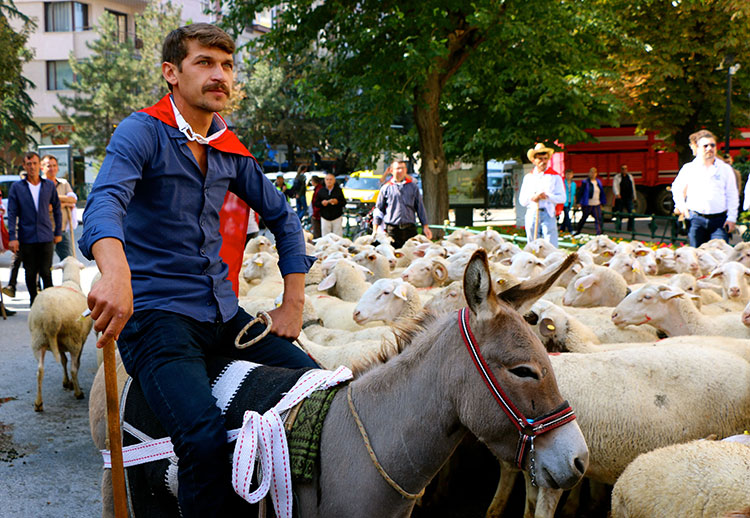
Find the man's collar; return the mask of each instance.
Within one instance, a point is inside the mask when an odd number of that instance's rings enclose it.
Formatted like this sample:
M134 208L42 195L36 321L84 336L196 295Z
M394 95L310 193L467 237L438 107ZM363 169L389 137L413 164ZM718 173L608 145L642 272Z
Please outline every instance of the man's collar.
M246 148L232 131L228 129L225 121L218 113L213 116L222 122L224 129L208 138L206 144L220 151L239 155L254 158L252 154ZM140 111L157 119L169 126L177 129L181 131L177 121L170 94L167 94L159 101L154 105ZM198 140L192 139L186 135L189 140Z

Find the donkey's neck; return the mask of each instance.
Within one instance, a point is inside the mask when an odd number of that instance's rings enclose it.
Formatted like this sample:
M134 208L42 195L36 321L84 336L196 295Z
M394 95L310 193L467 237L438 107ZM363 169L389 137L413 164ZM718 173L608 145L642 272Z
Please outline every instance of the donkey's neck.
M452 453L466 432L465 427L459 422L446 386L441 383L441 371L439 358L447 348L445 339L441 339L442 345L436 344L438 337L422 334L422 343L413 344L401 355L374 369L352 383L352 394L354 403L369 437L377 458L387 473L407 492L418 492L425 487ZM442 348L426 352L425 348Z

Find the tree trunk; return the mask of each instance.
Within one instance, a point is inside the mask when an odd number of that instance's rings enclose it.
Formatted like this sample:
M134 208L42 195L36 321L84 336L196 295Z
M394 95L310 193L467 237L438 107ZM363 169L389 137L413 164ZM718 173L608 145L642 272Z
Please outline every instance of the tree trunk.
M442 225L448 218L447 164L443 144L443 133L440 123L440 114L439 107L441 92L440 78L437 73L433 73L427 79L423 87L415 92L414 116L419 135L420 151L422 161L421 170L425 206L429 223L438 225ZM432 232L436 238L442 237L443 231Z

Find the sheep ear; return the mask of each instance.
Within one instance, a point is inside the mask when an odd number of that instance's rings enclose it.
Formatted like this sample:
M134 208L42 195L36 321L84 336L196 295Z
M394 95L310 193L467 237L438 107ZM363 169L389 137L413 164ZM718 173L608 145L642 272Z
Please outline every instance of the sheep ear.
M401 283L393 290L393 294L397 297L405 301L407 300L407 295L408 297L407 290L408 290L407 283Z
M744 273L746 273L744 274L750 276L750 268L745 267Z
M721 276L724 273L722 269L720 268L716 268L709 274L708 279L713 278Z
M602 263L602 266L609 267L611 262L612 261L608 261L604 263Z
M511 266L512 264L512 258L510 257L505 257L507 258L503 258L499 261L498 262L503 265L507 266Z
M474 252L465 269L463 282L466 299L470 310L476 315L484 313L494 314L493 306L496 299L494 293L491 288L491 281L486 251L479 249Z
M64 266L63 262L59 262L54 264L53 263L52 268L53 270L62 269Z
M596 282L596 277L593 275L587 275L575 281L575 289L578 291L584 291L592 287Z
M687 295L684 291L670 287L666 286L659 286L658 290L658 294L660 298L666 301L676 297Z
M551 319L547 318L543 318L539 323L538 328L539 326L539 331L542 336L547 337L553 336L556 329L556 327L554 323Z
M335 273L331 273L319 283L318 287L318 291L324 291L329 289L335 286L336 282L336 278Z

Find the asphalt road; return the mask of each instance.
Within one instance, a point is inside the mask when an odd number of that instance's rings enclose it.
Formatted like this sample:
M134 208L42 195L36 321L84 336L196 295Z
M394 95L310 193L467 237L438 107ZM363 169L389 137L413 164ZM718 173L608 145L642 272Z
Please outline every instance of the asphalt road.
M101 516L100 486L101 458L91 439L88 424L88 395L97 369L94 334L89 335L83 350L78 380L86 398L76 401L71 391L62 389L62 369L51 354L45 355L45 372L43 384L44 412L36 413L32 407L36 396L36 361L30 349L30 335L28 327L29 301L21 269L16 299L3 296L7 308L17 311L16 315L0 321L0 454L0 518L91 518ZM0 254L0 280L5 287L9 276L10 253ZM96 266L89 266L82 273L83 290L87 291ZM63 276L60 270L53 272L53 284L59 285Z

